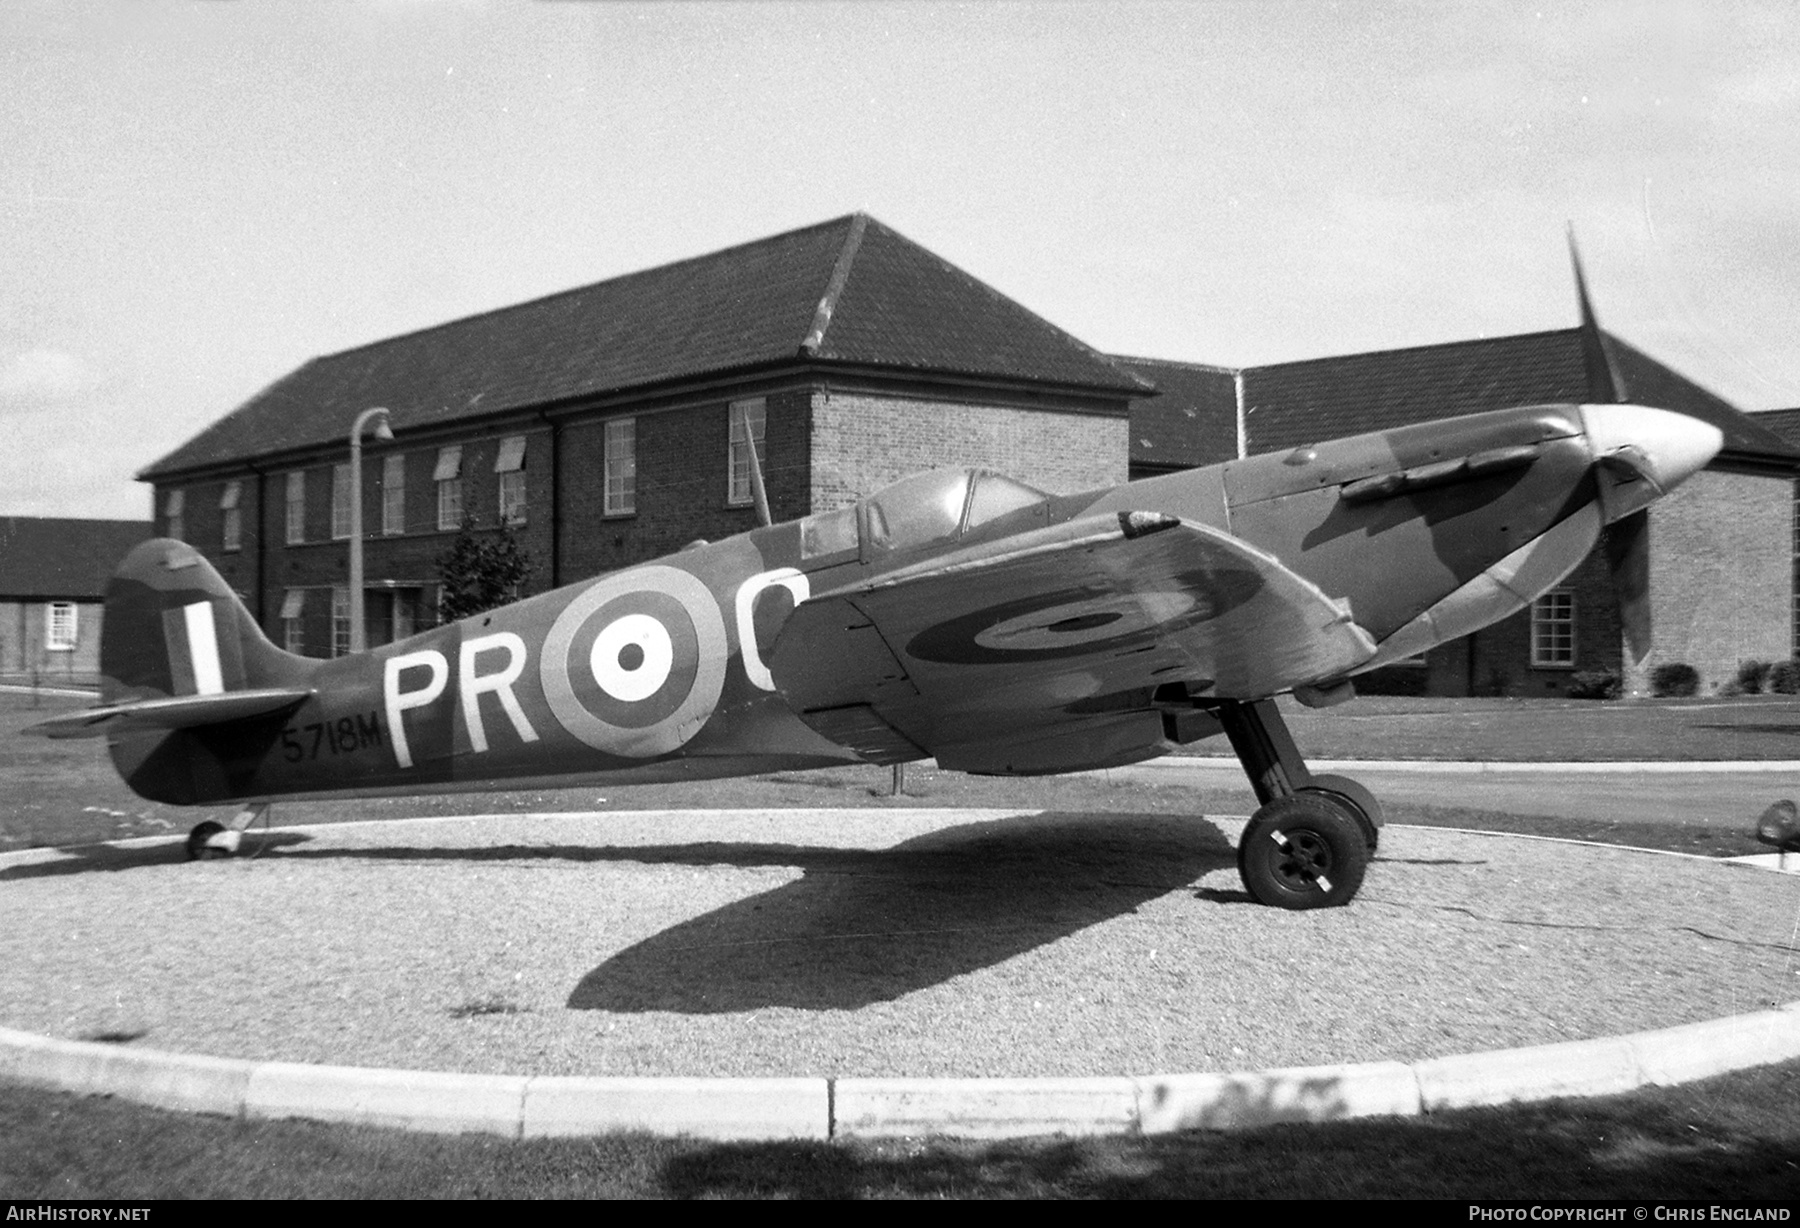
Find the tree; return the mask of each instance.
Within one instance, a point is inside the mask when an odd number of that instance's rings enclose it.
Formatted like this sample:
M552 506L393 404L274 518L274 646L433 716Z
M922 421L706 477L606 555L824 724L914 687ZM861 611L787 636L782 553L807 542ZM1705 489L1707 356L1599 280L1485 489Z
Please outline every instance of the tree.
M496 532L477 535L470 521L465 519L449 549L436 560L440 587L440 616L447 622L469 617L518 600L533 563L510 526L502 523Z

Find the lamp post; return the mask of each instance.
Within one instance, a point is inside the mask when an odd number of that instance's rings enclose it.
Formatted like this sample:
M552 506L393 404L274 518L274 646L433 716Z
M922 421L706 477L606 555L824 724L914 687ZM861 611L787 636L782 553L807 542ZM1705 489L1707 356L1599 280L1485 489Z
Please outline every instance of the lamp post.
M350 653L355 654L366 651L367 643L364 610L364 582L361 462L361 438L371 419L379 419L374 429L374 438L379 441L392 441L394 437L388 422L389 411L381 406L363 410L355 419L349 435L351 460L349 564L350 614Z

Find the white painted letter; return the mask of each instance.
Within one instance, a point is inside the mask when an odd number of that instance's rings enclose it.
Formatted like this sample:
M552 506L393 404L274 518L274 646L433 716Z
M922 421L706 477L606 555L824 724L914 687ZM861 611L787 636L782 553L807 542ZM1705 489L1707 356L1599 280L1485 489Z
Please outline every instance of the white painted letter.
M494 691L522 742L533 742L539 739L511 689L526 665L527 649L521 637L511 632L499 632L462 642L459 660L459 690L464 717L473 751L484 752L489 748L479 709L478 696L483 693ZM478 676L475 669L476 657L483 651L503 649L510 655L507 665L497 673Z
M390 736L398 765L401 769L411 768L413 762L402 718L403 711L424 706L441 696L448 679L448 663L443 654L432 648L390 657L385 663L384 686L385 707ZM403 693L399 686L400 676L404 670L421 667L430 670L430 681L422 689Z
M755 636L754 617L754 601L764 590L778 585L788 589L796 607L808 599L810 590L808 577L795 568L782 568L750 576L740 587L735 598L736 622L744 671L748 680L759 689L772 691L776 689L770 672L762 660Z

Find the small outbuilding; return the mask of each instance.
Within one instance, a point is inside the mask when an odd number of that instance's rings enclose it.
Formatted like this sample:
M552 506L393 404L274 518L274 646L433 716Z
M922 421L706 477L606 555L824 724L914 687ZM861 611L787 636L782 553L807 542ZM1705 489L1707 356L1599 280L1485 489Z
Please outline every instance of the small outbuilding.
M91 685L97 681L105 588L118 562L134 546L151 535L151 522L20 517L0 517L0 679L10 683Z

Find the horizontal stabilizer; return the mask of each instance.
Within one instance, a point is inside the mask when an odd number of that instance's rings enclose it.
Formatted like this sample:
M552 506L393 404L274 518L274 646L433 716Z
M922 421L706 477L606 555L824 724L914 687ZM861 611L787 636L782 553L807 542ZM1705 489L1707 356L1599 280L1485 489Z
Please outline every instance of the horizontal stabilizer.
M71 713L27 727L22 732L57 738L90 737L136 729L172 730L213 725L282 711L296 707L313 693L306 689L254 689L215 694L190 695L107 704Z

